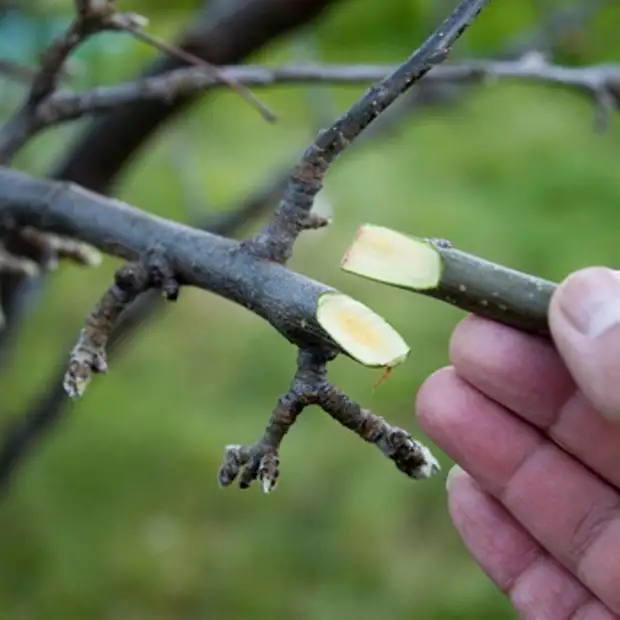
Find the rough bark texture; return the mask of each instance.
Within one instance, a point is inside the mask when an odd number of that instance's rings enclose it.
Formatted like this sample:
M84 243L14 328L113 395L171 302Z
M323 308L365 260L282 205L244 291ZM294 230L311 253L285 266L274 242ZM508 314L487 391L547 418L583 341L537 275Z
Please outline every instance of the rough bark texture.
M191 285L213 292L239 304L270 322L285 337L298 346L321 345L334 348L335 343L317 323L315 317L316 304L320 295L333 289L289 270L279 264L259 258L245 251L241 243L150 215L117 200L109 199L76 185L35 178L9 169L0 169L0 185L8 189L0 199L0 227L7 221L12 226L32 226L61 235L77 237L104 252L132 261L157 259L167 261L180 285Z
M100 193L110 193L120 173L124 171L148 140L167 122L183 111L201 95L195 93L168 101L139 101L91 122L50 173L52 178L71 181ZM224 3L208 2L202 12L178 39L177 46L214 65L235 64L267 44L320 16L333 2L329 0L299 0L291 4L286 0L238 0ZM0 366L9 359L24 314L37 299L45 282L45 277L27 280L14 275L2 275L0 279L0 309L6 321L5 329L0 332ZM143 76L156 76L186 65L180 59L164 55L143 72Z

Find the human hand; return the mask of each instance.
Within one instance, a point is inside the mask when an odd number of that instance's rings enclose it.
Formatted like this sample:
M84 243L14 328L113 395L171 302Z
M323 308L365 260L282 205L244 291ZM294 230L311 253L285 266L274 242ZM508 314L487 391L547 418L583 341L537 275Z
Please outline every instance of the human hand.
M416 412L423 430L458 464L448 475L448 504L451 518L470 553L525 620L608 620L620 618L620 273L601 268L590 268L572 275L560 285L550 303L550 325L554 344L477 317L468 317L455 329L450 346L451 366L432 375L421 388L416 399Z

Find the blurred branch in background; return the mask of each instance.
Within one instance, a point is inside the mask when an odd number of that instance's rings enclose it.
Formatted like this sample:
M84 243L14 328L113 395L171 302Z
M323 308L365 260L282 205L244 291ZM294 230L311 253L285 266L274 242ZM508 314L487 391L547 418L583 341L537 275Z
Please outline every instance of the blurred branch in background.
M150 138L164 125L197 101L199 92L181 96L172 101L141 101L120 108L100 119L94 120L60 158L60 162L50 174L52 178L75 182L84 187L103 193L111 190L118 176L132 161ZM236 63L275 39L320 16L330 4L330 0L299 0L292 5L286 0L237 0L233 2L218 3L207 2L200 14L190 21L186 30L178 39L176 46L214 65L223 65ZM11 351L16 342L22 320L38 299L45 278L27 279L2 275L0 279L0 298L6 322L5 329L0 332L0 367L10 359ZM181 58L164 55L143 72L144 77L164 74L187 64Z
M616 96L620 83L620 65L607 65L571 68L550 64L538 52L532 52L514 61L474 61L438 66L425 77L419 84L434 83L451 87L463 84L485 84L501 80L519 81L558 86L583 92L600 99ZM140 101L158 100L182 96L189 92L198 93L222 86L199 69L177 69L165 75L82 93L58 93L39 108L41 127L111 110ZM315 65L282 66L273 68L253 66L221 67L222 72L239 83L256 88L295 84L316 84L355 85L378 81L394 70L394 66L378 65Z
M615 3L615 0L579 0L568 7L563 6L558 9L547 11L547 15L542 19L540 24L531 30L518 34L502 50L501 58L518 57L530 51L535 50L553 58L558 52L574 46L576 42L583 38L584 32L596 16L609 6Z
M33 78L35 74L34 70L28 67L23 66L16 62L9 60L0 59L0 73L4 77L6 77L24 82L30 82Z
M613 4L614 0L578 0L571 5L546 10L547 15L542 19L542 23L534 28L516 34L505 43L492 58L499 60L511 60L517 62L525 57L534 58L531 52L538 52L551 64L559 50L565 50L570 42L583 38L583 34L596 16L609 6ZM477 80L442 80L437 71L433 71L391 109L387 114L393 117L395 128L408 118L409 114L418 110L454 105L467 95ZM463 58L465 50L461 47L458 52L459 58ZM437 3L434 13L438 11L443 3ZM484 60L477 60L474 64L488 62Z

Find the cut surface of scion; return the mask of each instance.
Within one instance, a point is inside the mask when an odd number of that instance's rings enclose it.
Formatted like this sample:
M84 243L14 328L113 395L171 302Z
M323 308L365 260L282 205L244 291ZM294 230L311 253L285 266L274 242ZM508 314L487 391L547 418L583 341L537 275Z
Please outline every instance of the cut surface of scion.
M341 266L343 270L381 283L441 300L466 312L476 314L527 332L545 336L549 336L548 313L550 301L557 285L551 281L500 265L453 247L447 240L408 236L379 226L364 225L358 231L351 245L342 259Z
M359 228L350 246L342 259L341 266L343 270L373 280L396 286L422 290L436 287L441 280L442 266L441 256L430 242L423 239L411 237L384 227L366 224Z
M319 297L316 316L318 322L342 349L358 362L369 367L394 367L405 361L410 351L409 347L400 335L380 316L361 303L341 293L328 292Z

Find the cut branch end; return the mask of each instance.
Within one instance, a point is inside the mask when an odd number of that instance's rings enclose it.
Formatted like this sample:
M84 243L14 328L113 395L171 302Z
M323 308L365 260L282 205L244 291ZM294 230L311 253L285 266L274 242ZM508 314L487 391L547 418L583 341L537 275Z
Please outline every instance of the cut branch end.
M346 252L341 262L341 268L345 271L376 281L399 287L420 290L436 287L441 279L442 269L442 259L435 246L428 240L409 236L384 227L366 224L359 228L352 243Z
M556 286L553 282L502 266L454 248L448 241L413 237L379 227L365 225L359 232L342 260L341 267L346 271L393 286L435 298L464 310L530 333L549 335L548 314L549 303Z
M383 367L392 368L402 363L407 359L410 349L401 336L380 316L361 303L343 294L335 292L326 292L319 298L316 317L319 324L349 356L363 365L370 367Z

